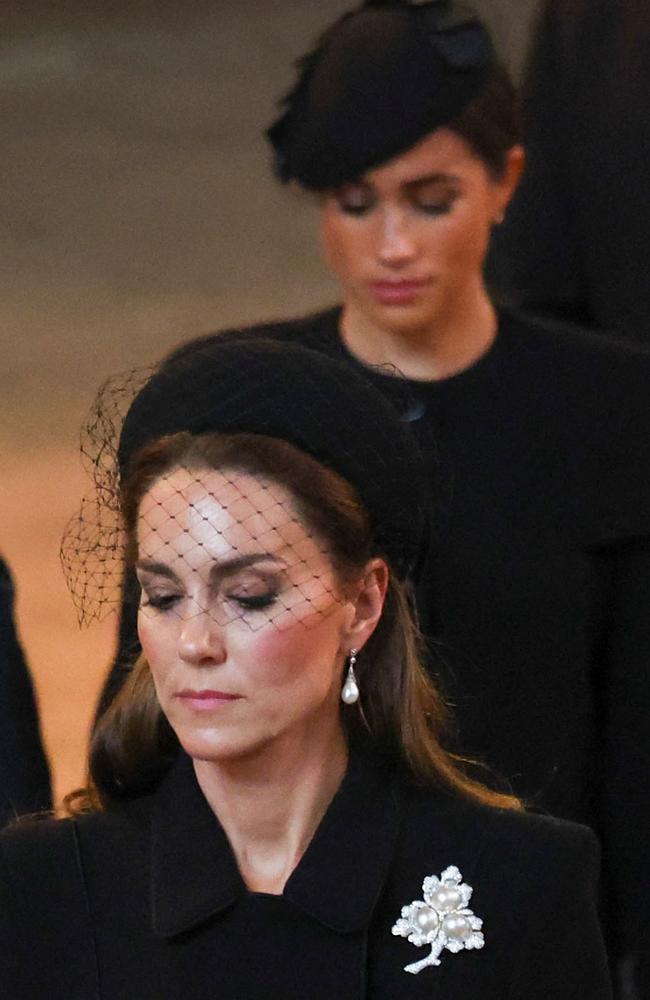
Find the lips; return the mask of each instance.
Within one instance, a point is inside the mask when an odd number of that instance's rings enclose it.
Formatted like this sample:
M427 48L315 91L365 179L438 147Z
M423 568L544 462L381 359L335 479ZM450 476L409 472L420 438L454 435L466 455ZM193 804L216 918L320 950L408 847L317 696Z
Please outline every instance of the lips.
M186 689L180 692L177 696L181 701L189 707L199 711L207 711L240 700L242 696L223 691L207 689L197 690Z
M421 291L428 282L423 281L409 280L402 280L400 281L382 281L372 282L370 285L371 292L378 301L385 304L407 304L415 301Z

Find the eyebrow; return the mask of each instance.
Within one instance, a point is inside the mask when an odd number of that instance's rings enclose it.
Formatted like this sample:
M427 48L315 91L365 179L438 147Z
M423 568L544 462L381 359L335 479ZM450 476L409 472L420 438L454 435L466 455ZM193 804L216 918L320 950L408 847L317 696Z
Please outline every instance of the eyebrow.
M461 178L457 175L451 173L439 172L428 174L413 178L412 180L401 182L400 187L404 188L409 191L429 184L443 184L448 183L457 184L461 184ZM341 191L350 186L352 187L356 185L370 189L374 189L373 183L367 176L363 176L354 181L350 182L349 185L344 184L337 190Z
M459 183L460 179L457 175L439 172L415 178L411 181L405 182L403 186L408 189L436 183L448 183L450 182Z
M214 563L210 570L210 577L213 582L232 575L241 570L261 562L270 562L286 568L286 561L270 553L261 552L238 556L229 559ZM144 559L136 561L135 568L150 574L163 576L180 585L180 579L173 569L165 563Z

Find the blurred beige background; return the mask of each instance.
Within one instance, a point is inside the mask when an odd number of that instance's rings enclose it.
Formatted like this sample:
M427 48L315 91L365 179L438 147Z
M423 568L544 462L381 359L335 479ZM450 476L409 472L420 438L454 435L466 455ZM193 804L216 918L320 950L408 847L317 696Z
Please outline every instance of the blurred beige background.
M307 198L281 190L271 179L262 131L273 115L274 102L292 80L291 64L329 20L352 6L340 0L215 0L211 2L35 3L6 0L0 18L0 118L2 125L0 264L3 276L0 304L0 453L3 471L0 495L0 547L17 577L19 627L36 684L58 798L81 781L87 732L97 693L113 652L114 618L80 632L58 563L58 541L87 484L78 455L78 431L98 383L108 374L151 362L180 340L223 325L298 313L333 301L337 292L320 265L313 210ZM489 18L507 61L518 73L536 0L476 0L474 5Z

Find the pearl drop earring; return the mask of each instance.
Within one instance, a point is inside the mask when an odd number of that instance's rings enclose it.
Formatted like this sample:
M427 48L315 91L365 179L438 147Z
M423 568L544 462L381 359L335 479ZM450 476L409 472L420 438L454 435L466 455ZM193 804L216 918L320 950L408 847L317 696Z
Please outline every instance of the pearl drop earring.
M351 649L349 653L348 669L345 681L341 691L341 699L346 704L353 704L357 702L359 698L359 689L354 670L354 666L356 662L357 654L357 649Z

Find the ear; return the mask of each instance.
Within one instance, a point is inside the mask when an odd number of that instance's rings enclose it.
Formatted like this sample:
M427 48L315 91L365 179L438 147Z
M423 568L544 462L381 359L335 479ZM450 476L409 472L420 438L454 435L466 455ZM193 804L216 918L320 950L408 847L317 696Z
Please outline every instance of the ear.
M518 144L509 149L506 156L506 160L502 174L495 183L495 208L494 219L495 223L502 221L507 208L518 185L525 165L525 153L523 147Z
M374 558L367 564L350 600L350 616L343 638L343 651L346 655L351 647L360 651L374 631L382 615L389 579L389 571L384 559Z

